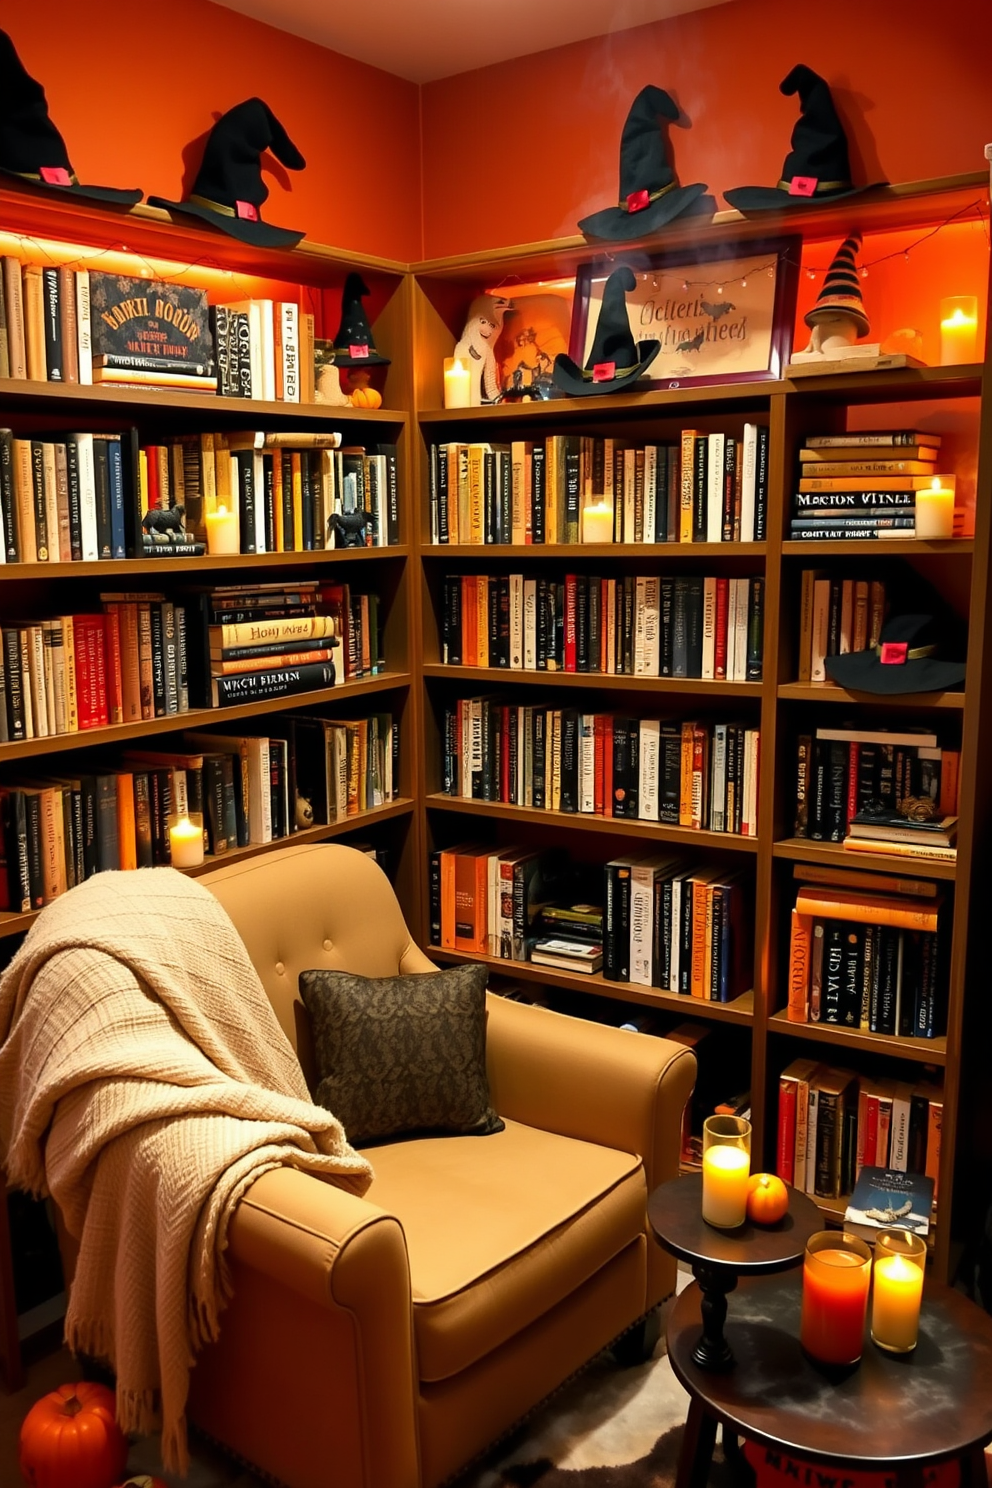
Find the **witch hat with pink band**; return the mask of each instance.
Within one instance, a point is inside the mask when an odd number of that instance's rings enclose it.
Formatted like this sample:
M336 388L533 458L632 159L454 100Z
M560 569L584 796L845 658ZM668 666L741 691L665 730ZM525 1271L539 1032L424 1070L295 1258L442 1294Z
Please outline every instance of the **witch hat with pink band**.
M833 201L871 190L874 186L858 187L852 184L846 135L836 111L828 83L808 66L798 63L780 84L780 92L787 97L798 93L801 113L793 129L790 152L785 159L780 179L774 186L743 186L723 191L726 202L743 213L765 210L783 210Z
M0 30L0 172L23 185L92 200L114 206L129 207L137 203L143 194L141 188L129 190L80 183L73 170L62 136L50 118L43 86L27 73L9 36Z
M305 233L263 222L260 209L270 193L262 178L261 159L267 149L288 169L299 170L305 168L305 159L290 139L286 131L265 102L255 96L229 109L215 124L206 141L201 165L188 197L180 201L151 196L148 204L200 218L243 242L262 247L295 247Z

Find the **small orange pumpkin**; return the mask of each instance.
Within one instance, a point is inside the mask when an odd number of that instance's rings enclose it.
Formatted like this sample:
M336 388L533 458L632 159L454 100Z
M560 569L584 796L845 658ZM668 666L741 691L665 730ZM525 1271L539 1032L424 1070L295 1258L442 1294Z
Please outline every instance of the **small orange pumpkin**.
M362 386L354 389L350 394L350 400L353 406L360 408L379 408L382 404L382 396L373 386Z
M119 1480L126 1469L128 1442L116 1421L114 1392L102 1384L82 1381L60 1386L37 1401L27 1413L20 1430L19 1461L24 1480L34 1488L109 1488Z

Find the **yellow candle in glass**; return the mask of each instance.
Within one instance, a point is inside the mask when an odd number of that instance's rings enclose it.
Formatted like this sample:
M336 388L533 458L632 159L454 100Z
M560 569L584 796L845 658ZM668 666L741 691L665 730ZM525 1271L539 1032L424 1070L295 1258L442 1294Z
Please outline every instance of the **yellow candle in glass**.
M177 868L187 868L199 866L204 861L203 829L202 824L195 823L187 817L182 817L169 827L169 832L172 867Z
M950 539L953 535L955 492L955 477L935 476L930 487L916 491L915 524L915 537L919 539Z
M702 1216L705 1221L719 1228L734 1228L742 1224L745 1218L750 1164L749 1154L738 1147L719 1145L704 1152L702 1164Z
M873 1275L873 1291L871 1328L873 1340L882 1347L898 1352L907 1352L916 1346L924 1275L922 1268L903 1255L889 1255L876 1260Z
M584 507L582 511L582 519L581 542L586 543L612 543L614 539L614 509L604 498Z
M955 296L942 299L940 309L941 365L957 365L974 362L977 354L977 296Z
M471 405L469 368L458 356L444 359L443 405L446 409L465 408Z
M208 552L211 556L240 553L240 546L239 520L237 511L229 511L225 505L221 504L213 511L208 511L205 516Z

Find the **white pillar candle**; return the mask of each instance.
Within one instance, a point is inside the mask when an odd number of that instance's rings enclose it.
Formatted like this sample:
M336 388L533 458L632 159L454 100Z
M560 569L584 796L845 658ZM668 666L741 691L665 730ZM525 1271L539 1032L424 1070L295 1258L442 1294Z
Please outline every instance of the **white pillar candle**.
M169 826L169 832L172 867L177 868L189 868L199 866L204 861L203 829L202 824L192 821L187 817L181 817Z
M208 511L205 516L208 552L211 556L240 553L240 546L239 520L237 511L229 511L225 505L221 504L213 511Z
M705 1221L719 1228L734 1228L742 1224L745 1220L750 1163L749 1154L740 1148L728 1145L715 1145L704 1152L702 1163L702 1216Z
M614 508L603 498L598 501L585 506L582 511L581 542L586 543L612 543L614 539Z
M916 491L915 524L915 536L919 539L950 539L953 535L955 494L955 477L935 476L930 487Z
M465 408L471 405L470 372L468 367L458 356L444 359L443 406L447 409Z
M941 338L941 365L960 365L974 362L977 355L977 296L955 296L941 300L940 334Z

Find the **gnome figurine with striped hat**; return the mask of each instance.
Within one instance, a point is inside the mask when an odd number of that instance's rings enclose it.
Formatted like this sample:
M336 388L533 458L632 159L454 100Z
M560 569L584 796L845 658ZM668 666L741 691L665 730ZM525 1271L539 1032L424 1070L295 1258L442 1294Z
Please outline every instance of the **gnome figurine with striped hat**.
M870 323L864 307L856 261L862 242L861 233L854 233L846 238L834 256L814 305L804 315L805 322L811 329L811 339L805 351L794 355L793 361L809 361L821 358L827 359L877 357L879 353L879 343L860 346L853 344L870 331Z

